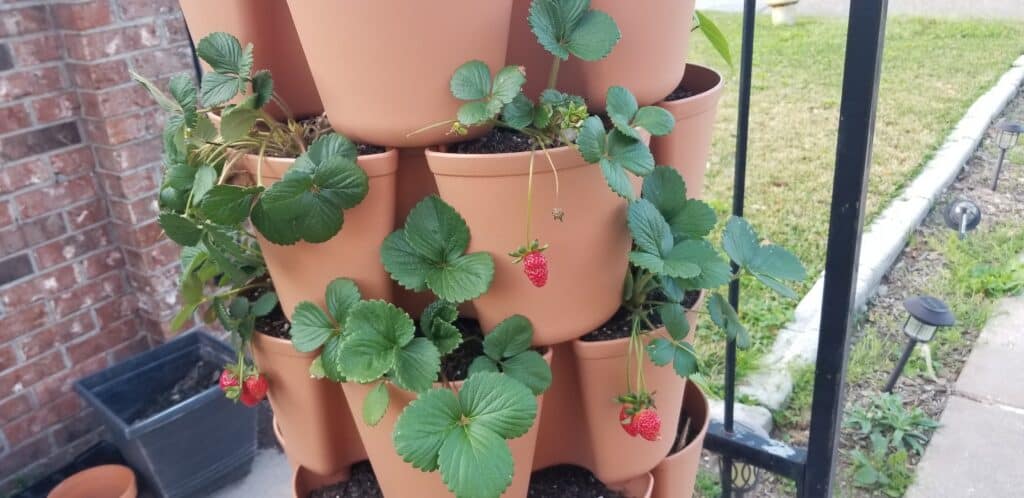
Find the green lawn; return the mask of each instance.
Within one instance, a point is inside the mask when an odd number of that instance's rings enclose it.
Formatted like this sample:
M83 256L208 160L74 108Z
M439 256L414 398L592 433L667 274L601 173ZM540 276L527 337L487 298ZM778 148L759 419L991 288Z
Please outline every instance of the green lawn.
M810 277L800 291L806 291L822 269L827 231L846 31L846 20L805 18L792 28L773 28L763 15L758 21L754 63L746 208L746 214L764 237L795 251L808 267ZM926 161L974 100L990 88L1024 50L1024 24L980 21L952 21L894 17L888 23L866 219L870 220L879 213ZM724 216L731 207L738 71L727 68L703 39L695 34L691 60L721 69L728 81L720 109L708 178L707 200ZM772 345L775 331L789 319L796 304L783 301L756 284L745 285L741 311L755 338L755 347L740 355L740 376L756 366L758 357ZM723 346L710 327L703 327L700 350L705 359L706 383L716 391L721 383ZM711 13L737 51L740 37L740 15Z

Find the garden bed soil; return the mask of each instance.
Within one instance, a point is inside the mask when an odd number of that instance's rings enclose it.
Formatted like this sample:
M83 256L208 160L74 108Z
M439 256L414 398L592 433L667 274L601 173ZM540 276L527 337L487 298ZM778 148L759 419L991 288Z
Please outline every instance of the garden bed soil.
M204 392L211 387L218 385L218 380L223 366L205 360L201 360L185 373L182 378L169 389L163 392L156 393L145 403L144 408L129 421L129 426L137 423Z
M534 472L531 477L527 498L627 498L626 496L609 488L599 480L589 471L581 467L569 465L561 465Z
M630 314L625 308L620 308L608 321L593 331L581 337L580 340L587 342L597 342L614 340L629 337L631 326ZM690 290L685 293L682 303L685 309L690 310L696 303L700 297L700 291L694 290ZM652 313L649 317L650 322L659 328L662 324L657 313ZM648 332L650 329L644 329L643 332Z
M450 145L446 151L458 154L491 154L525 152L532 150L535 143L526 135L509 129L495 127L488 133L478 138L471 140Z

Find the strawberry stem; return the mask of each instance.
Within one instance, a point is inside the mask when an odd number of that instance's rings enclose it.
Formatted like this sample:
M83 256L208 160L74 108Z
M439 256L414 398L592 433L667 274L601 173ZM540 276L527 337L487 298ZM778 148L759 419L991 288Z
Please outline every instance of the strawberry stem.
M532 216L532 193L533 185L534 163L536 149L531 149L528 177L528 185L526 203L526 237L524 246L529 250L531 239L530 240Z

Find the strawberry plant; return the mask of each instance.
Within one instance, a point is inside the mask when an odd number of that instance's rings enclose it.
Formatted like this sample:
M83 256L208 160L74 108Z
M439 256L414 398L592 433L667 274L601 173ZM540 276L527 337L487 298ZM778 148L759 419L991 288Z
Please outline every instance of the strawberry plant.
M779 246L761 243L752 227L743 218L731 217L726 224L720 245L739 269L736 274L707 239L717 222L712 208L702 201L686 198L685 182L677 170L659 165L644 181L641 198L630 203L626 219L635 244L630 255L631 267L624 286L623 309L628 312L631 326L629 352L627 359L627 376L636 371L636 379L626 379L631 391L620 397L626 418L632 416L635 424L636 415L654 406L654 393L647 392L641 363L644 350L655 365L664 366L671 364L678 376L687 377L697 371L699 362L692 345L686 340L690 329L682 303L688 291L711 290L706 306L712 322L743 349L750 346L749 336L736 311L717 289L744 275L749 275L785 297L796 298L795 293L783 282L803 280L806 276L803 266L792 254ZM667 337L655 337L644 344L642 336L659 328L660 323L667 330Z

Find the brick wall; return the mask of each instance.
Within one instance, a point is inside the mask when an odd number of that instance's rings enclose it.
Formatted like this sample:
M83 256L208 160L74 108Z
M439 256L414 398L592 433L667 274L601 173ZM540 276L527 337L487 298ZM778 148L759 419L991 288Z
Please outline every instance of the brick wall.
M191 70L188 39L176 2L169 0L126 0L26 1L0 0L0 496L20 478L42 475L96 440L100 434L95 420L70 387L71 382L164 339L167 316L174 311L177 251L172 242L162 239L156 223L156 192L159 180L161 118L149 97L128 78L130 69L165 84L170 75Z

